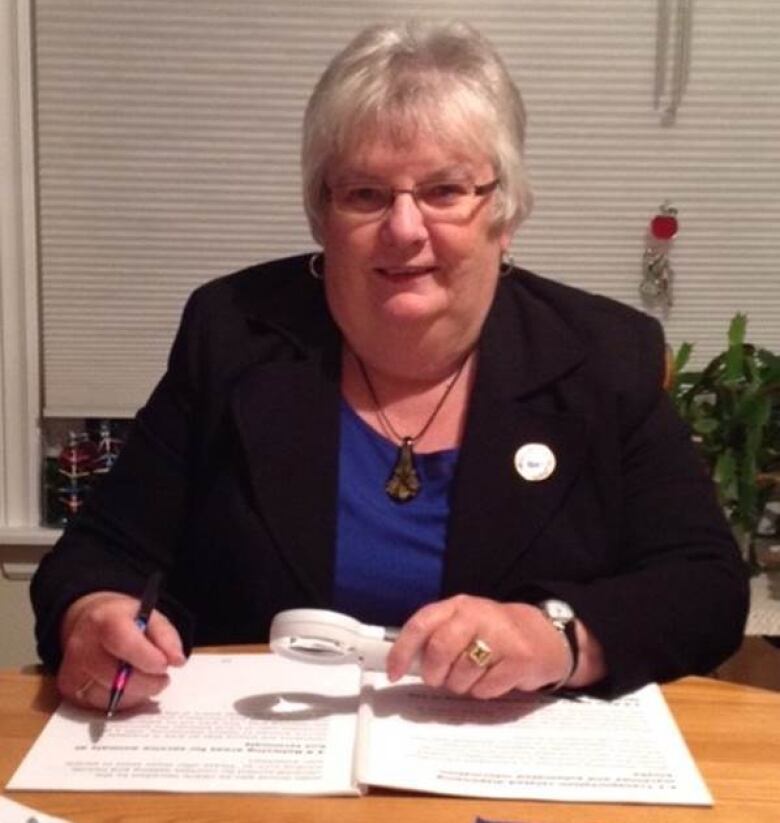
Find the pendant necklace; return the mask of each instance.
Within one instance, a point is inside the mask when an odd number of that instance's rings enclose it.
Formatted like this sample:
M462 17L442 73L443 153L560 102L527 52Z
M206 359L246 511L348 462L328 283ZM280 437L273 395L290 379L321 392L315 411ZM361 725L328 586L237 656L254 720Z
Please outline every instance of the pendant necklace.
M416 435L403 436L398 433L383 410L366 368L361 359L353 352L354 356L376 408L376 412L386 432L399 442L397 457L389 477L385 484L385 491L394 502L404 503L413 499L421 489L422 484L414 464L414 446L427 432L455 385L469 358L469 354L464 358L454 375L447 384L441 397L420 430Z

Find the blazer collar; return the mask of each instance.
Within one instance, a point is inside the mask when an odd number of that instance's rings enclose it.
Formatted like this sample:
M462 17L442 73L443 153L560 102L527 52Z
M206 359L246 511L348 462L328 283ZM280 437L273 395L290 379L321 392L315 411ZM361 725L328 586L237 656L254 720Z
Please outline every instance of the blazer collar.
M487 389L498 396L520 398L552 384L562 376L576 368L585 357L585 348L582 341L561 315L546 300L539 297L534 289L529 288L526 281L541 281L537 276L516 269L512 274L501 278L494 301L484 326L479 345L480 362L478 383L475 392Z

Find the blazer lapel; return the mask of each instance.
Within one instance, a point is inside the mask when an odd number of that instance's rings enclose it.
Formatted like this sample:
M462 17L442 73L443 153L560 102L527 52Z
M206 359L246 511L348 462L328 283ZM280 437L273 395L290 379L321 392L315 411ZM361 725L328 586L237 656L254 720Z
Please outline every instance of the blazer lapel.
M565 493L580 469L586 443L584 416L566 410L557 387L559 379L576 368L585 355L580 342L559 316L531 294L512 290L510 283L501 283L480 342L478 371L455 480L443 582L444 595L460 592L487 594L501 589L501 582L561 504ZM556 458L556 468L547 479L535 481L523 478L514 466L517 449L528 443L545 444Z
M232 395L232 409L246 457L248 471L257 509L275 544L315 605L326 608L330 600L336 528L340 392L340 337L334 325L327 323L314 330L310 326L297 339L300 343L297 353L253 365L244 372ZM276 334L270 323L275 345L283 349L295 339L296 329L288 325Z

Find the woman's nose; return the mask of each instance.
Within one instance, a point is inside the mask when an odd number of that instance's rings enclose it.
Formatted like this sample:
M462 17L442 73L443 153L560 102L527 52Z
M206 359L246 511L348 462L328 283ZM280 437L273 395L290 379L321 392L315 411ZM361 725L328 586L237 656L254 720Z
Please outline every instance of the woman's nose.
M427 239L428 232L424 216L411 192L397 192L393 201L383 219L382 231L385 241L396 246L402 246L418 243Z

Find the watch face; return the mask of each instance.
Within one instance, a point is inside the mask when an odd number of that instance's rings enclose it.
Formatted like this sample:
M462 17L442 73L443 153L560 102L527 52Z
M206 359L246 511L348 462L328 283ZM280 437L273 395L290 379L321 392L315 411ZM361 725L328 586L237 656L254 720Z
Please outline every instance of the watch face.
M557 621L567 622L574 619L574 613L569 604L561 600L551 599L544 602L542 605L545 612L550 619Z

